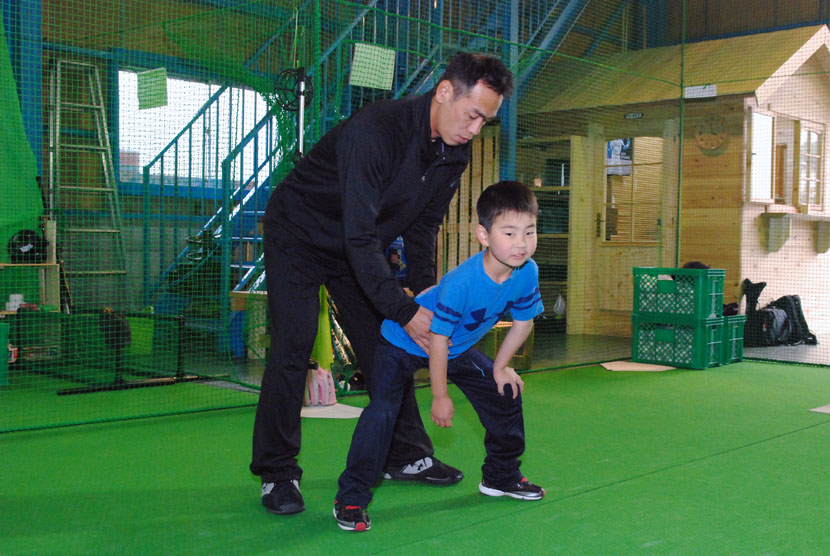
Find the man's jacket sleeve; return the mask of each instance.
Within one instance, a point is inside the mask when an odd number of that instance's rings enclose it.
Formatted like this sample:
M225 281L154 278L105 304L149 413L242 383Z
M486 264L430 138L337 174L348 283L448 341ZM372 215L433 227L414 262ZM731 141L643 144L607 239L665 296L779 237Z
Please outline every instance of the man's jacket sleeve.
M370 126L351 125L343 128L337 148L338 172L340 177L343 215L343 231L348 260L360 286L383 316L404 325L414 316L419 306L413 299L404 293L399 282L392 272L384 254L385 247L377 236L376 225L383 189L383 183L391 173L394 162L388 153L391 138L378 125Z

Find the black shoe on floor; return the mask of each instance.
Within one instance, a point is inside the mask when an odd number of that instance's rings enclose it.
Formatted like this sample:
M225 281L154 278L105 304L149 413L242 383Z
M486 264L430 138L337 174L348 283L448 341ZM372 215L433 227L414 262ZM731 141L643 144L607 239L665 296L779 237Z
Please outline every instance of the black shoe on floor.
M401 467L387 468L384 474L384 479L401 480L415 480L430 484L445 485L455 484L459 482L463 479L463 473L459 470L441 462L435 457L426 457Z
M269 511L276 514L290 514L302 512L305 508L303 499L299 488L299 484L297 480L283 480L276 482L262 482L262 505Z
M371 521L364 508L358 506L346 505L335 501L333 512L334 516L337 521L340 528L344 530L361 532L368 531L371 527Z
M496 497L503 496L507 496L523 500L539 500L544 497L545 493L544 489L530 482L524 477L520 482L514 485L502 489L491 486L483 479L479 486L479 491L483 494Z

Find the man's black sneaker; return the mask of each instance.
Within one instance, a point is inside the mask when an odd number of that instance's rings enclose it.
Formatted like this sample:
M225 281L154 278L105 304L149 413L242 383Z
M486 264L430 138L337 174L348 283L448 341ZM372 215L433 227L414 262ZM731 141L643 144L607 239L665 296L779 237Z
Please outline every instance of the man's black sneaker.
M348 505L335 501L333 514L338 523L339 527L344 530L361 532L368 531L371 527L371 521L364 508L360 506Z
M262 482L262 505L271 512L278 514L291 514L305 511L304 502L299 488L299 484L297 480L284 480L276 482Z
M384 479L401 480L417 480L425 483L443 485L448 485L460 482L463 478L463 473L459 470L441 462L436 458L428 456L414 462L401 467L387 468L384 474Z
M520 482L510 487L502 489L497 488L490 485L483 479L479 486L479 491L485 495L497 497L502 496L507 496L524 500L538 500L544 497L545 493L544 489L530 482L524 477Z

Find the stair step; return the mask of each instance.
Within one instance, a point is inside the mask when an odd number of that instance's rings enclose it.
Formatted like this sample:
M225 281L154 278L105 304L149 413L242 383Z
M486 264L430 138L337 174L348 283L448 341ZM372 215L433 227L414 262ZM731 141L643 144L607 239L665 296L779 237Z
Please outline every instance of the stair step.
M61 104L62 108L79 111L87 111L100 110L103 108L98 105L79 103L74 103L62 101Z
M72 144L62 143L59 148L68 150L72 151L89 152L107 152L107 148L99 145Z
M95 192L111 194L115 192L111 188L95 187L73 186L57 185L62 190L74 191L87 192Z
M71 233L95 233L112 234L116 234L120 233L120 230L113 228L67 228L64 232Z
M74 60L65 59L61 59L58 63L63 66L72 66L89 70L97 69L97 66L91 63L78 61Z
M88 271L78 270L65 270L63 274L76 276L87 275L101 276L112 275L126 275L126 270L112 269L106 269L104 270L92 270Z

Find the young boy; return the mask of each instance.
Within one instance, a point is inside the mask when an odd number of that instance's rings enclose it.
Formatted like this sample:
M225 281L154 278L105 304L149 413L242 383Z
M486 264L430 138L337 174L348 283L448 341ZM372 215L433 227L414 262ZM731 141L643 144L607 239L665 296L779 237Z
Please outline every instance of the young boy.
M524 382L508 364L531 332L532 319L543 311L538 284L538 267L531 258L537 246L536 227L538 206L534 195L523 183L503 180L489 187L481 194L476 207L479 220L475 235L486 250L473 256L445 276L437 286L422 293L416 298L419 304L433 311L428 356L396 322L387 319L381 326L381 340L374 358L371 402L361 415L353 436L346 467L340 477L334 512L338 525L345 530L365 531L372 527L366 509L372 497L371 489L382 470L405 389L416 370L429 366L433 399L431 414L433 422L442 427L451 427L454 408L448 393L447 378L451 378L471 402L486 430L485 440L486 456L482 469L481 493L491 496L508 496L525 500L539 500L546 494L542 488L531 483L520 472L518 459L525 449L521 394ZM509 312L514 322L493 361L471 347ZM427 468L431 461L421 461Z

